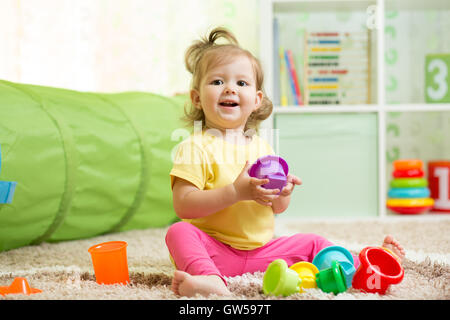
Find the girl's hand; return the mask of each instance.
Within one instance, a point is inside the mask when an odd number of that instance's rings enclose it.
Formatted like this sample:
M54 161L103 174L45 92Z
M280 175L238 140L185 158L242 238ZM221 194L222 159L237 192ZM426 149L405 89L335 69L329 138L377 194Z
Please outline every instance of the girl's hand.
M251 165L247 160L243 169L232 185L235 191L238 201L249 200L253 200L262 205L267 206L272 206L272 201L278 197L279 189L265 189L260 186L269 182L269 179L260 179L248 176L248 171Z
M272 208L274 213L277 214L284 212L288 207L290 202L290 196L294 189L295 185L301 185L302 181L297 177L293 175L289 174L288 173L287 179L287 183L285 187L281 190L280 196L277 200L273 201L273 205Z
M288 174L287 179L287 183L285 187L282 190L280 194L282 196L288 196L291 194L294 189L295 185L301 185L302 183L301 179L294 175Z

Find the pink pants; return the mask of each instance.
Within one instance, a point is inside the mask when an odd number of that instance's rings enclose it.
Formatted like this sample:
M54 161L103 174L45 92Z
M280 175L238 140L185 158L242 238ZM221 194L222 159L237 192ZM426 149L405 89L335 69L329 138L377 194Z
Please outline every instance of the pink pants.
M217 275L227 284L224 278L243 274L248 272L265 271L268 265L275 259L284 259L289 266L300 261L312 262L315 255L322 249L334 245L329 240L314 234L296 234L292 236L284 236L272 240L262 247L252 250L241 250L235 249L215 239L191 224L186 222L177 222L168 229L165 240L171 256L175 263L177 269L184 271L192 275ZM356 269L359 265L359 257L353 254Z

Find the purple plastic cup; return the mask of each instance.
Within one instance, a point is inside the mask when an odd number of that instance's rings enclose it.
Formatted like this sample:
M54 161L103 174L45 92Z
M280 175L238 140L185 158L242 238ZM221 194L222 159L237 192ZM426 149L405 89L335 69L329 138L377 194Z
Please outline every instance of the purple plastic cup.
M251 177L262 179L269 179L269 183L263 185L261 186L267 189L279 189L281 193L281 191L287 183L287 177L289 169L287 162L282 158L278 156L270 155L269 155L258 158L256 161L250 168L248 172Z

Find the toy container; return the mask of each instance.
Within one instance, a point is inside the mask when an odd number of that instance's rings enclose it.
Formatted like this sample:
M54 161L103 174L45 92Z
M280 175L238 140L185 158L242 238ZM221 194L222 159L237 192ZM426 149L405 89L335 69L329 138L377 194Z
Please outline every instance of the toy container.
M23 294L28 295L43 292L40 290L35 288L31 288L26 278L20 277L15 277L13 281L10 286L0 286L0 295L13 294Z
M269 183L263 185L261 186L267 189L279 189L281 193L283 187L287 184L287 177L289 169L287 162L281 157L272 155L269 155L258 158L254 164L250 168L248 172L251 177L255 177L261 179L269 179Z
M286 261L282 259L276 259L270 263L265 272L263 279L263 291L265 295L286 296L300 292L300 286L302 281L294 270L288 268Z
M364 292L371 293L385 294L390 285L397 284L401 282L404 276L404 270L396 257L392 254L380 247L366 247L359 253L360 265L353 278L352 284L353 288L358 289Z
M128 270L126 249L127 243L123 241L109 241L111 242L106 242L95 245L89 248L88 251L91 255L93 265L97 284L126 284L130 282Z
M315 265L311 263L303 261L296 263L289 267L291 269L295 271L298 275L298 276L301 280L300 292L305 292L305 290L303 289L317 288L316 278L316 274L320 272L319 271Z
M333 261L338 261L342 269L345 279L347 287L351 287L352 279L356 270L355 270L353 257L350 252L346 249L340 246L331 246L323 249L315 256L312 262L316 267L320 270L326 269L331 267Z
M346 280L343 271L342 267L338 261L335 260L331 262L331 267L326 269L320 270L316 277L317 286L323 291L328 293L332 292L336 294L343 292L347 290Z

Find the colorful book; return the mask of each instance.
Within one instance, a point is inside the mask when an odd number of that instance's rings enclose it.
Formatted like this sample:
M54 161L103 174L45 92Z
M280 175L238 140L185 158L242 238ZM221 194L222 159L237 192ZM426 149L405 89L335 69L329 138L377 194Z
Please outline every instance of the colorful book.
M294 77L292 73L292 69L290 63L287 52L287 50L285 50L284 53L285 60L287 72L289 80L291 86L291 90L293 94L294 100L294 104L299 106L298 95L296 91L296 88L294 80Z
M286 50L289 62L290 68L290 73L293 79L295 87L295 93L297 97L298 104L301 105L303 104L302 99L300 87L294 60L292 51L288 49L289 50Z
M281 46L278 53L280 65L280 74L279 78L280 82L280 91L281 105L284 106L288 106L288 86L287 82L289 77L287 73L287 69L284 56L284 50Z

